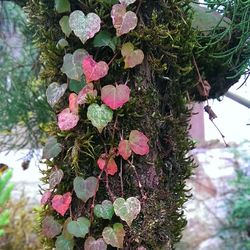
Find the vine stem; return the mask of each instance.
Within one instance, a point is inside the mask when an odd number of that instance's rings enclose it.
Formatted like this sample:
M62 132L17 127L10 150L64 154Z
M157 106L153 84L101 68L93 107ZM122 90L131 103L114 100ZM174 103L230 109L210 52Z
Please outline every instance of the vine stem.
M121 196L124 197L124 193L123 182L123 168L122 159L120 159L120 170L119 174L121 186Z
M108 174L106 172L105 180L106 184L106 188L110 197L111 201L114 202L115 200L115 196L113 192L111 190L109 184Z
M118 54L118 52L114 54L114 55L108 63L108 66L112 65L111 64L117 56Z
M128 162L130 166L133 170L135 174L136 179L138 184L138 186L140 190L141 195L143 200L146 200L147 198L147 197L144 192L143 189L140 179L140 178L136 169L136 168L133 163L133 158L132 161L127 160L129 161Z

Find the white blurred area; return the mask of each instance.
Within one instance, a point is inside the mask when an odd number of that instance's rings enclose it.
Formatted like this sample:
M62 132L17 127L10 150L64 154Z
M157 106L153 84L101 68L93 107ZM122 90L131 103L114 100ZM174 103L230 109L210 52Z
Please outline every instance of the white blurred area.
M239 143L246 140L250 140L250 109L232 100L225 96L221 101L215 100L209 100L209 104L212 108L212 110L216 113L217 117L214 121L225 137L226 142L234 142ZM242 87L243 79L229 89L229 91L242 97L250 101L250 77ZM209 119L207 114L204 114L205 128L205 141L219 139L222 143L223 141L219 133Z

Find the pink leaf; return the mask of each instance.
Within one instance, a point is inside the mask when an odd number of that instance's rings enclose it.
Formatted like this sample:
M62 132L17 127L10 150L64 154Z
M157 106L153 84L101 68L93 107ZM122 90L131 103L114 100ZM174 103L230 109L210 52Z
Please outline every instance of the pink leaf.
M47 216L43 219L42 224L42 231L45 236L51 239L60 234L62 229L62 225L56 221L54 219L52 216Z
M68 192L63 195L55 195L52 200L52 205L53 209L57 211L57 212L63 216L69 208L72 199L71 194L72 193Z
M149 140L143 133L136 130L132 130L129 137L129 143L131 148L134 153L141 155L145 155L149 153L149 148L148 144L147 144Z
M42 205L46 205L48 202L50 198L52 193L50 192L52 191L48 191L44 192L43 196L42 194L41 203Z
M62 130L69 130L75 127L77 124L79 120L79 116L78 115L71 112L69 108L65 108L58 116L58 125L61 131Z
M77 101L78 104L81 105L85 104L86 102L87 95L95 97L97 96L97 91L95 90L94 89L93 83L90 83L88 84L82 89L81 90L78 94Z
M78 114L78 107L77 98L77 94L73 93L72 92L69 96L69 107L70 111L74 114Z
M144 55L143 51L139 49L135 50L134 51L134 47L132 43L128 42L128 43L123 44L121 51L123 58L124 56L125 67L123 68L132 68L142 63L144 59Z
M119 154L122 156L124 160L128 160L128 159L131 155L132 151L128 140L121 140L118 147Z
M103 77L107 75L109 68L106 62L102 61L98 62L99 63L95 62L95 61L91 55L87 56L83 59L83 63L82 65L83 71L86 77L86 82L89 83L93 81L96 81Z
M127 33L132 30L137 26L138 19L135 13L131 11L126 12L126 5L122 4L114 4L112 8L111 15L113 23L114 26L116 30L116 34L118 37L122 35Z
M121 85L112 86L114 85L108 85L104 86L101 90L101 100L108 106L112 109L114 110L121 107L127 102L129 101L130 94L130 90L128 86L124 84L119 84Z
M116 163L113 157L110 158L107 164L106 168L105 169L106 161L106 160L108 156L104 156L106 155L104 154L98 159L97 163L100 169L105 171L108 175L114 175L118 170L117 164Z

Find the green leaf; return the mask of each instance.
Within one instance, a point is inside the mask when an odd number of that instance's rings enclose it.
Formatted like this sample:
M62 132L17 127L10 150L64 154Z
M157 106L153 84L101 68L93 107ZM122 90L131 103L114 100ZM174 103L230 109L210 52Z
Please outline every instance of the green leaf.
M58 49L64 49L64 48L69 46L69 44L67 40L63 38L61 39L57 42L56 47Z
M72 80L72 78L69 83L69 87L70 91L75 92L77 94L79 93L82 88L86 86L86 81L84 76L82 76L81 81Z
M45 236L49 238L53 238L59 234L60 234L62 229L62 225L56 221L54 220L53 216L47 216L43 219L42 224L42 231Z
M107 126L108 123L112 121L113 115L113 111L103 104L100 107L99 105L94 103L95 104L92 104L88 107L87 116L90 121L91 121L93 126L97 128L100 133L101 133L104 127Z
M90 223L90 221L85 217L81 217L76 220L78 221L72 221L68 223L67 228L68 232L73 235L73 236L78 237L84 238L89 231Z
M50 137L46 143L43 149L43 152L42 159L50 159L56 157L62 150L62 146L59 142L58 144L57 141L55 137Z
M64 16L60 19L59 23L61 27L62 31L66 36L67 37L69 37L72 31L72 30L69 25L69 16Z
M125 231L122 224L120 223L115 223L113 226L113 228L109 227L105 227L102 233L102 235L106 243L111 245L111 246L119 248L123 248L123 243L125 235Z
M63 66L61 67L61 71L66 74L68 78L73 79L79 81L81 80L81 76L83 75L82 64L83 58L87 55L88 55L87 51L83 49L78 49L72 54L68 53L64 55L63 62Z
M114 209L111 201L107 200L105 200L101 203L103 204L97 204L94 208L94 213L96 216L96 217L100 218L107 219L111 220L113 216L114 212Z
M74 239L73 238L73 236L69 233L67 229L67 225L72 221L71 217L68 217L65 222L64 222L62 235L63 235L65 239L70 240Z
M55 244L56 249L54 250L73 250L74 246L74 242L73 239L68 239L64 238L64 235L59 235L61 236L58 236L56 241Z
M111 38L111 34L107 31L102 31L98 33L95 37L93 43L95 48L96 47L106 47L104 46L110 47L113 51L114 52L116 48L115 40L113 40L112 36Z
M69 0L55 0L55 8L58 13L70 12L71 8L70 10L70 4Z
M140 213L141 207L140 201L136 198L135 197L131 197L126 200L122 198L118 198L115 200L113 205L114 207L115 214L121 218L122 220L126 221L129 226L131 226L132 222L137 216Z
M47 101L50 105L52 108L57 103L64 94L66 90L68 85L65 83L60 85L60 84L56 82L52 82L48 87L46 91Z
M7 210L5 210L1 213L0 214L0 227L4 226L9 224L9 218L10 214L9 210L5 209Z
M98 189L98 180L97 178L92 176L93 177L89 177L85 180L81 177L76 177L74 180L73 184L75 193L76 193L77 197L85 202L90 198L93 197Z

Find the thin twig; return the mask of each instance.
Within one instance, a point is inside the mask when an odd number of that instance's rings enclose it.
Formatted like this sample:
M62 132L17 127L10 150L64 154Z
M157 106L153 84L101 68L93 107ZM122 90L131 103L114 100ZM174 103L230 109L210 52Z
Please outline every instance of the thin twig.
M122 157L120 160L120 170L119 174L121 187L121 197L124 197L124 193L123 180L123 170Z

